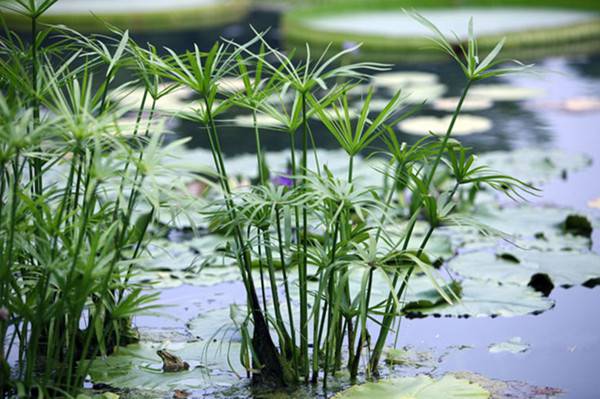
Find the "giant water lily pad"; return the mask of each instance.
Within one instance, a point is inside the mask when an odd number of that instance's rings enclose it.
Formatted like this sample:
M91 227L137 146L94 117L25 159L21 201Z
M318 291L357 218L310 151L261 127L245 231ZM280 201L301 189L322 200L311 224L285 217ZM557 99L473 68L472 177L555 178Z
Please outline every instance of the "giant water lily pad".
M239 364L239 358L240 344L233 342L213 343L209 345L201 340L193 342L178 342L174 343L142 342L118 348L116 352L108 357L95 359L91 367L89 373L94 383L103 383L119 388L141 388L167 391L175 389L203 389L216 384L223 385L233 385L239 380L237 376L245 372ZM179 357L190 365L190 369L178 372L163 372L161 359L155 352L159 350L165 350ZM236 370L231 370L230 364L236 366Z
M217 82L218 90L221 92L226 94L239 92L245 89L245 84L243 79L239 77L223 77Z
M464 112L479 111L488 109L493 107L493 101L487 98L480 98L471 96L471 97L466 98L463 102L461 109ZM432 104L434 109L440 111L454 112L458 105L459 101L459 97L447 97L445 98L436 99Z
M256 122L252 114L237 115L232 121L235 125L244 127L248 127L253 128L255 125L260 128L282 128L283 124L275 118L271 116L263 114L256 114Z
M402 98L404 103L413 104L419 104L433 100L434 100L443 96L447 90L447 87L443 84L430 84L428 85L416 85L407 87L401 91L406 96ZM395 92L390 90L391 93Z
M530 183L538 184L546 182L552 179L563 177L567 177L569 173L577 171L589 166L592 162L591 158L583 154L574 154L558 149L523 148L508 152L504 151L490 152L483 154L479 157L479 161L493 169Z
M218 251L218 243L223 243L223 237L214 235L179 243L166 240L156 240L149 244L147 251L135 262L136 274L133 281L152 284L156 288L170 288L185 284L201 286L213 285L225 282L234 281L240 279L239 270L233 261Z
M246 307L234 304L227 308L215 309L202 313L187 323L187 328L192 335L196 338L204 340L216 339L221 340L224 338L228 341L234 340L239 342L240 338L238 328L244 321L246 317Z
M456 372L450 374L457 378L464 379L477 384L490 392L492 399L502 399L506 398L517 399L547 399L563 395L563 391L561 389L545 386L535 386L519 381L506 381L491 379L481 375L469 372Z
M453 116L438 117L432 116L421 116L406 119L398 124L399 128L406 133L417 135L428 135L432 132L437 135L444 135L447 130ZM486 132L492 128L492 123L489 119L479 116L464 114L458 117L453 129L452 134L458 136Z
M435 84L438 80L438 75L431 73L419 71L397 71L393 72L386 72L373 75L372 80L372 85L377 86L400 88L416 85L422 85Z
M426 246L424 252L428 257L431 263L435 263L450 259L455 253L452 238L453 231L445 231L438 229L433 232L429 238ZM383 250L387 251L401 248L408 228L408 223L396 223L385 227L386 239L380 241L379 245ZM415 225L407 246L408 250L418 251L429 229L429 223L418 221Z
M431 283L427 278L420 276L411 278L407 289L406 308L411 316L425 316L429 315L453 317L477 317L500 316L508 317L525 315L533 313L537 314L552 308L554 302L527 286L509 285L501 285L494 282L486 282L467 279L460 283L461 291L460 300L450 304L443 300L440 295L435 301L436 294L431 288Z
M521 337L513 337L506 341L498 343L491 344L488 348L490 353L500 353L505 352L517 354L515 353L522 353L528 351L530 347L530 345L524 342Z
M537 97L543 94L543 92L537 89L520 87L504 84L480 84L472 87L469 92L469 96L480 98L486 98L493 101L514 101L525 100Z
M484 389L479 385L450 375L447 375L439 379L434 379L428 376L422 375L414 377L407 377L390 379L358 385L348 389L334 396L334 398L341 399L370 399L374 398L383 399L438 399L442 398L451 399L470 399L477 398L486 399L490 397L489 392Z
M193 93L191 89L181 87L173 90L159 98L154 105L156 110L167 112L176 112L184 108L190 105L187 100ZM145 89L141 87L132 88L128 87L119 90L111 94L112 100L117 101L121 105L131 109L136 110L141 107ZM151 96L147 95L144 105L144 110L150 110L153 104L153 100ZM158 89L162 91L168 88L168 85L163 84Z
M432 369L436 367L440 360L435 356L433 352L418 350L412 347L404 347L402 348L388 348L385 352L385 362L388 364L398 366L414 368L428 368Z
M581 249L590 247L590 241L588 237L583 235L574 235L565 230L565 224L569 217L577 214L571 209L565 208L523 205L519 206L498 208L494 206L481 206L469 216L479 223L485 226L514 238L528 238L530 241L519 241L518 245L526 248L546 250ZM583 216L581 221L588 221Z
M555 285L566 286L578 285L594 279L600 278L600 255L589 252L563 251L542 251L513 249L505 252L476 252L459 255L449 263L449 267L461 276L477 280L495 281L505 284L513 284L528 285L533 274L547 274Z

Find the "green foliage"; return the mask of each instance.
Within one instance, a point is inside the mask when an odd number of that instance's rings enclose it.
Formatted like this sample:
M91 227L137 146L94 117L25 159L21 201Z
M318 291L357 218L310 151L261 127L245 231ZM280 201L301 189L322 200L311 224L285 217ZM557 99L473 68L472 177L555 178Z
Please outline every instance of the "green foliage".
M33 42L27 45L13 32L3 40L0 55L0 249L0 303L5 316L0 322L0 397L55 397L81 390L89 365L81 360L112 352L115 346L136 339L130 323L134 315L154 309L157 295L146 293L144 285L132 283L130 279L136 272L133 264L144 250L150 225L164 201L174 196L175 183L168 189L155 179L175 176L160 162L182 141L163 146L164 137L159 130L149 139L151 117L144 121L140 106L133 139L123 136L119 118L129 111L110 101L109 92L118 89L114 83L119 73L144 63L132 49L132 42L126 31L114 39L85 37L67 29L59 31L59 45L42 45L53 28L38 29L36 21L55 1L18 1L13 4L32 20ZM139 218L136 214L139 205L153 210Z
M436 42L456 60L465 74L466 85L445 135L425 137L412 145L400 143L391 126L416 110L403 111L400 92L376 115L372 115L370 91L353 123L346 91L388 66L374 63L345 63L345 58L354 48L313 58L307 46L305 58L298 62L268 44L260 33L247 43L217 43L206 52L197 47L180 55L169 49L161 56L153 46L142 47L114 27L112 37L83 36L69 29L59 27L61 47L41 47L46 31L28 48L15 36L2 47L0 94L0 159L0 296L9 316L0 320L0 339L10 344L2 357L3 395L23 389L26 397L44 386L51 397L60 391L77 392L90 367L101 376L92 359L108 353L131 337L131 315L152 309L153 294L144 294L144 286L134 283L141 259L153 258L156 248L146 249L147 239L162 208L181 201L185 190L170 163L162 161L184 143L178 140L166 145L160 132L152 132L157 100L181 87L190 89L202 101L199 107L175 114L198 124L198 133L208 135L217 182L210 207L203 210L227 237L224 250L238 269L247 294L247 309L235 309L234 328L240 333L240 362L256 381L290 386L302 381L326 382L328 375L346 367L354 379L366 355L367 374L376 372L388 335L401 316L414 312L460 312L445 309L476 289L443 280L428 258L428 244L436 228L454 222L460 192L485 185L516 198L536 190L519 180L480 166L451 135L463 102L473 81L521 70L501 67L497 59L502 43L480 63L473 34L464 52L465 62L440 34ZM259 175L257 184L246 189L233 186L219 136L223 113L234 106L252 111ZM270 181L257 117L265 114L277 120L290 139L290 171L283 177L291 184L279 186ZM309 119L316 115L346 153L347 173L340 177L318 159ZM384 186L360 184L354 173L354 158L364 153L382 158ZM427 300L407 305L406 293L412 276L428 283ZM138 84L145 91L138 109L120 107L118 96ZM128 113L136 113L133 134L125 139L118 119ZM240 77L244 87L239 93L227 89L224 81ZM120 72L136 78L118 87ZM370 319L381 326L377 337L368 328ZM18 352L18 361L9 365L10 352ZM426 226L423 236L415 234L417 224ZM533 295L537 308L549 303ZM180 377L161 378L167 385ZM414 17L436 31L422 16ZM385 147L373 150L379 138ZM149 114L145 112L147 99L152 102ZM519 287L518 293L528 295L532 292ZM196 255L186 249L183 259ZM405 220L395 231L399 216ZM375 278L385 283L374 288ZM55 61L66 60L56 70ZM357 291L354 274L360 275ZM43 358L42 369L34 367ZM299 306L298 319L292 310Z

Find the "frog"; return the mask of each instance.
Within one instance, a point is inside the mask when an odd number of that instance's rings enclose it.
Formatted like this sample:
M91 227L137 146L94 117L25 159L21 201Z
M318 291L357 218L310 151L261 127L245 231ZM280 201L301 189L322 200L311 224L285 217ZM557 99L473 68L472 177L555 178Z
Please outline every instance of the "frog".
M178 372L182 371L189 370L190 367L188 363L184 361L179 357L163 349L161 350L157 350L157 355L162 359L163 363L163 372Z

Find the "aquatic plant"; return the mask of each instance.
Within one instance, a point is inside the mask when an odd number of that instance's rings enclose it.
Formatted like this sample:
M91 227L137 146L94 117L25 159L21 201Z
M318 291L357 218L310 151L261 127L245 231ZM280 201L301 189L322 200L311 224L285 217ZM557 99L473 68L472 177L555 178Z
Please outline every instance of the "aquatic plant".
M290 385L302 380L327 383L327 375L342 368L344 357L352 378L356 378L366 347L369 359L367 373L376 373L382 350L392 326L406 311L402 300L415 268L428 277L442 299L449 302L460 300L460 288L442 281L426 256L426 246L434 230L440 225L451 223L457 193L464 188L488 186L517 197L535 191L532 187L512 177L497 173L475 163L475 158L452 137L453 128L471 84L476 81L522 70L527 66L497 67L502 63L497 58L504 42L499 43L490 54L480 60L471 24L468 44L459 55L443 35L427 20L415 13L414 17L438 34L435 43L457 61L465 74L466 85L444 135L433 134L411 146L399 143L391 126L412 113L414 109L403 110L402 95L398 92L374 118L370 109L371 92L367 94L356 118L352 118L347 93L356 85L370 78L369 72L387 70L387 65L368 63L336 64L352 47L328 57L325 52L314 60L308 47L305 58L298 63L265 41L259 32L251 42L217 44L206 54L197 48L180 56L168 49L169 55L155 62L164 77L193 89L202 99L205 106L193 112L181 112L180 116L197 122L209 136L212 154L224 196L223 202L210 213L235 240L229 252L239 266L249 303L248 321L241 326L247 352L252 354L251 371L257 382ZM234 104L251 110L256 145L258 184L241 191L231 189L219 137L218 114ZM290 139L290 186L274 186L266 177L267 170L260 139L261 129L286 132ZM308 122L315 115L348 154L347 176L336 176L314 156L313 167L309 167L309 153L317 147ZM387 151L375 151L389 160L383 179L393 183L383 192L379 186L361 186L353 176L353 158L366 151L380 138L387 147ZM370 301L375 273L388 282L388 299L374 304ZM243 80L245 90L233 95L219 90L219 81L237 75ZM409 248L416 222L423 218L430 226L417 251ZM398 212L407 216L406 229L400 238L389 235L387 226ZM453 182L450 190L442 189L434 184L442 170ZM406 209L395 209L395 197L407 193L411 195ZM375 320L381 327L372 348L369 320ZM264 126L259 123L258 115L267 115L274 123ZM296 134L301 134L299 163L296 140ZM360 281L359 290L350 288L354 279ZM251 49L254 44L261 44L258 54ZM278 270L282 272L283 285L279 287ZM299 317L295 319L292 309L297 305ZM290 281L292 273L296 275L295 288ZM258 278L252 275L258 267Z
M0 304L3 312L0 328L0 397L53 397L76 392L82 387L89 366L81 360L111 353L116 346L137 339L130 320L134 314L153 309L156 294L144 292L145 286L129 281L135 271L132 266L143 251L156 211L177 192L177 182L172 175L170 189L156 181L173 173L160 162L184 142L177 141L165 146L163 133L151 127L153 113L146 118L140 104L132 136L124 135L119 118L130 111L111 100L110 92L117 87L114 80L124 68L136 69L145 61L136 56L133 43L126 32L119 33L118 38L84 37L68 29L37 27L36 19L56 1L18 1L8 4L31 18L33 40L28 45L17 34L6 30L0 49ZM51 33L58 37L53 43L44 45ZM150 81L148 90L153 97L154 82ZM154 210L143 214L140 207Z
M428 255L428 243L437 227L454 223L482 225L453 215L461 192L488 186L515 198L536 191L528 184L480 165L452 134L472 82L523 70L526 66L506 67L498 58L503 42L481 60L471 23L466 47L458 50L428 21L415 12L414 17L437 34L434 42L456 60L465 75L465 86L445 132L435 132L411 145L399 142L393 127L419 108L407 108L399 91L376 114L371 110L372 91L368 91L358 112L350 109L348 95L353 88L390 66L374 63L347 63L345 59L356 47L314 58L307 46L306 57L299 62L269 44L259 32L249 43L219 42L205 52L197 46L181 55L168 48L163 54L150 45L144 48L113 26L111 36L84 36L66 27L52 27L35 34L31 45L9 31L0 51L1 88L0 215L1 304L0 337L3 341L1 396L15 393L56 395L61 392L77 392L98 353L104 355L131 339L131 315L152 309L156 294L146 294L133 278L158 214L187 191L164 158L183 143L182 139L165 145L161 131L154 131L158 100L178 89L187 87L200 99L194 106L172 113L198 125L198 134L207 134L220 197L201 215L210 217L227 237L226 251L238 269L247 294L247 311L234 323L242 338L240 361L256 382L284 386L310 381L327 383L328 376L345 367L356 380L361 362L366 360L365 375L376 374L385 343L400 319L417 305L405 302L406 289L415 273L428 280L439 302L460 302L461 285L442 278ZM236 106L250 111L256 147L258 181L250 187L233 187L219 136L226 111ZM280 131L290 139L290 172L283 186L271 182L262 144L260 117L265 115L277 122L266 128ZM347 155L347 167L342 176L319 161L310 123L321 123ZM354 161L361 154L376 160L383 184L365 183L354 175ZM119 99L135 86L144 88L140 104L133 109L119 105ZM27 2L17 2L33 20L53 2ZM133 133L125 136L119 119L127 113L135 113ZM426 234L414 249L416 223L426 224ZM41 45L52 30L59 36L56 44ZM118 86L120 72L131 74L136 78ZM231 85L232 79L242 80L239 92ZM383 280L375 299L374 280ZM403 227L401 232L390 229L395 223Z

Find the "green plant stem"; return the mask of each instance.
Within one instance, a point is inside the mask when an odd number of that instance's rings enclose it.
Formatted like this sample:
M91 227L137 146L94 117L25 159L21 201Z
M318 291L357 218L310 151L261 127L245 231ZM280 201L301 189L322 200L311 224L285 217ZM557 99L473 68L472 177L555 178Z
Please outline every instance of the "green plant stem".
M307 209L305 204L302 208L302 226L303 230L302 239L302 254L299 267L300 289L300 320L301 350L303 361L303 370L305 377L305 381L308 382L309 368L308 343L308 309L307 286L307 248L308 234ZM302 142L302 155L301 174L302 180L301 184L302 190L302 194L306 193L307 154L308 144L308 127L307 112L306 93L301 93L302 109L302 127L303 131Z
M296 350L295 333L292 305L289 287L286 262L285 259L283 245L283 238L281 226L281 222L280 207L277 205L275 205L276 222L278 246L281 265L284 283L284 287L290 327L292 344L293 348L294 364L298 363L297 362Z
M263 310L266 315L267 313L267 304L265 284L265 280L263 267L262 256L262 249L260 229L257 226L256 231L258 243L258 261L259 265L260 285L262 297L263 306ZM247 228L250 229L250 226Z
M381 327L371 358L371 369L375 375L378 369L378 365L392 322L396 316L397 309L394 301L390 294L387 301L386 308ZM425 185L429 187L439 164L453 130L456 121L461 111L462 106L470 88L472 81L468 80L464 88L447 130L433 164L426 178ZM414 269L414 265L411 265L408 270L399 288L397 298L401 298L406 287L407 282L410 278ZM412 218L404 242L403 247L403 251L407 249L416 221L416 217ZM399 274L395 274L393 282L393 288L397 283ZM422 205L415 212L415 214L421 213Z
M259 180L261 185L266 185L266 178L264 175L264 161L262 157L262 151L259 130L257 123L257 114L254 108L252 114L255 137L257 156L258 169L259 175Z
M237 219L225 168L214 119L208 99L204 97L208 121L207 127L211 146L211 150L224 192L226 205L232 222L234 226L234 237L237 246L242 253L238 255L242 277L247 291L254 323L253 347L260 363L264 366L263 373L268 374L267 378L274 378L279 383L285 385L290 383L288 370L277 350L270 334L267 322L261 310L251 271L252 262L248 246L244 243L240 228L236 221Z
M336 270L331 270L326 274L329 276L328 289L328 299L324 305L323 313L324 311L324 315L328 308L328 319L325 350L324 375L323 383L325 389L327 385L327 379L329 368L329 362L330 354L329 356L331 342L330 335L333 328L333 316L334 307L332 302L335 297L334 291ZM340 224L340 216L337 216L335 224L333 238L331 253L331 258L329 266L332 269L335 262L337 249L337 240ZM316 342L320 344L320 339Z
M32 72L31 70L32 87L34 95L33 102L33 129L35 129L39 122L40 114L40 102L38 96L38 75L39 67L37 34L37 16L31 16L32 56ZM33 181L34 193L36 197L41 195L43 187L41 170L42 166L40 160L37 156L33 158L33 175L31 176Z

